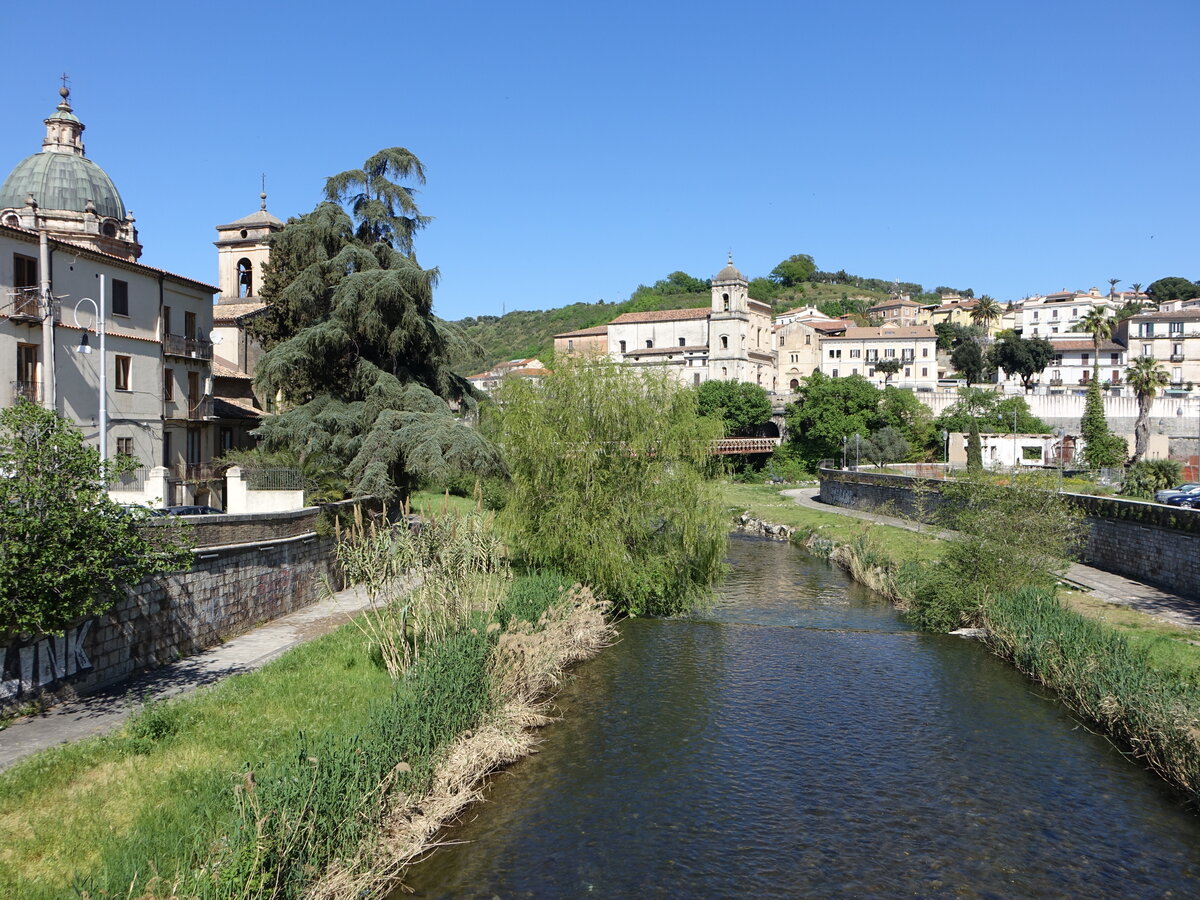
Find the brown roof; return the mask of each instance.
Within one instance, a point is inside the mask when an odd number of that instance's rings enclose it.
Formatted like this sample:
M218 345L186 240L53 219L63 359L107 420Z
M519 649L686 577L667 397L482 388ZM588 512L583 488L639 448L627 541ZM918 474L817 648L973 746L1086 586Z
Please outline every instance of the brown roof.
M1176 320L1181 321L1185 320L1189 321L1200 320L1200 308L1190 308L1171 312L1170 311L1141 313L1136 315L1131 318L1132 321L1141 321L1148 320L1155 321Z
M657 310L625 313L612 320L609 324L624 324L650 322L679 321L707 319L711 312L709 307L689 308L669 310Z
M259 311L266 308L266 304L261 302L251 302L247 303L237 303L215 304L213 308L214 323L221 322L232 322L245 316Z
M906 326L902 327L848 327L844 335L832 336L830 340L841 340L889 338L936 338L936 333L932 326Z
M221 419L257 419L261 418L262 413L251 406L248 401L213 397L213 412L215 417Z
M921 308L923 304L910 300L897 299L878 304L874 306L870 307L869 311L887 309L895 307L912 307Z
M845 331L848 326L840 320L832 323L804 322L815 330L820 332L831 334Z
M229 378L252 381L253 377L245 373L220 360L214 356L212 363L212 373L214 377Z
M1049 339L1056 351L1066 350L1071 351L1091 351L1095 349L1092 339L1079 339L1055 340L1052 335ZM1125 351L1124 347L1110 341L1102 340L1099 349L1103 351Z
M607 324L577 330L554 335L555 338L585 337L590 336L607 335Z

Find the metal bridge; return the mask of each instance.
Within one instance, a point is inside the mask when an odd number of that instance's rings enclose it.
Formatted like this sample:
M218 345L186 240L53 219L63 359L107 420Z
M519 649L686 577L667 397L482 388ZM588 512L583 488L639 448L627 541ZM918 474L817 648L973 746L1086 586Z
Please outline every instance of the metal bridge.
M757 438L730 438L720 439L713 442L713 454L718 455L751 454L771 454L780 443L781 439L777 437L771 438L755 437Z

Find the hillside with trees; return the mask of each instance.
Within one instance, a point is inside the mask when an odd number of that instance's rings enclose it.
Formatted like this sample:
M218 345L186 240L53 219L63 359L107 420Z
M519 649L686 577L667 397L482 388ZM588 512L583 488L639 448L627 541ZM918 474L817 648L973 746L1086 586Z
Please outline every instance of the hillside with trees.
M548 310L518 310L501 316L485 315L450 322L465 339L452 351L451 362L455 373L465 376L486 370L504 360L537 356L545 361L552 351L554 334L601 325L627 312L709 306L709 282L678 270L650 285L639 285L625 301L610 303L601 300L593 303L579 302ZM866 310L900 292L920 303L938 303L941 293L957 293L968 298L974 296L973 289L939 286L929 293L920 284L856 276L841 270L833 272L820 271L811 256L797 253L780 262L767 274L749 279L750 297L770 304L778 313L800 306L814 306L830 316L852 315L866 325Z

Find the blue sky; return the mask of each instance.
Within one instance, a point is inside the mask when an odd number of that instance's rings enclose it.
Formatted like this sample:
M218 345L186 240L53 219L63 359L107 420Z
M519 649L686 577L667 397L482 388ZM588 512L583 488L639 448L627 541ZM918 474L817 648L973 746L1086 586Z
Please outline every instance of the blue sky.
M356 166L381 146L406 146L424 160L429 178L420 202L435 221L417 238L419 260L442 271L435 309L449 318L623 297L676 269L711 278L730 251L747 276L763 275L788 254L810 253L822 269L975 289L1006 300L1038 292L1180 275L1200 279L1195 68L1188 55L1200 36L1200 5L1194 2L1027 2L689 3L325 4L57 3L50 13L30 2L5 11L5 32L21 63L6 70L8 126L0 136L0 169L37 150L65 70L90 157L109 172L138 221L147 263L193 277L216 279L215 226L256 210L260 173L266 172L270 209L283 218L312 209L329 174Z

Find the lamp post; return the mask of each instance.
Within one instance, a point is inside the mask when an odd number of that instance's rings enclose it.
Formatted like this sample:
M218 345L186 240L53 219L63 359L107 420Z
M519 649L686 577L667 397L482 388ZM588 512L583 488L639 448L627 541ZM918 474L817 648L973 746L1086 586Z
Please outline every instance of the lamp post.
M861 436L857 431L855 435L856 449L856 462L855 471L857 472L860 467L861 439Z
M941 431L941 439L943 444L944 454L944 458L943 479L945 478L948 471L949 431L945 429Z
M848 437L844 434L841 439L842 449L842 469L845 470L847 462L847 451Z
M99 274L100 282L99 303L89 298L83 298L77 302L74 312L75 324L80 327L78 316L79 306L85 303L91 304L95 314L95 329L99 339L99 452L102 463L108 459L107 446L108 417L107 402L107 373L105 313L105 274ZM84 329L77 352L83 354L89 354L93 351L89 344L87 330Z

